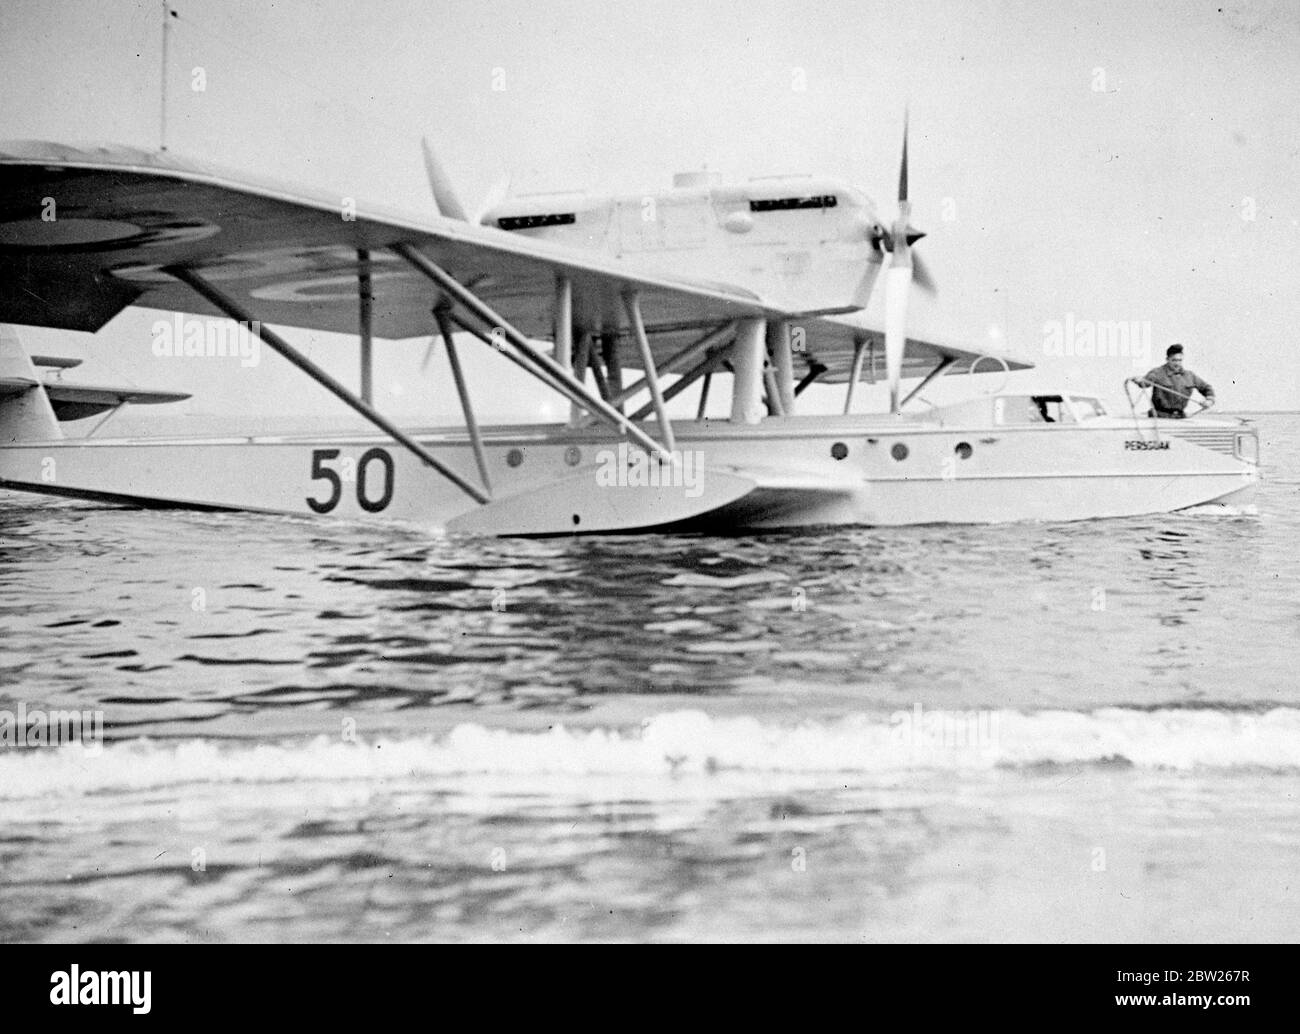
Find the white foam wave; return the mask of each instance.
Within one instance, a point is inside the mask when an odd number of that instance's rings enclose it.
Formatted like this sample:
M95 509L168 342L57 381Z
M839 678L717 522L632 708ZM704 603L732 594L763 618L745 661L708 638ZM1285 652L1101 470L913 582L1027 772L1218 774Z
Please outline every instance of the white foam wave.
M1185 508L1178 513L1189 516L1256 517L1261 513L1257 504L1206 503Z
M466 723L442 737L397 737L352 743L329 738L256 744L201 740L167 744L142 740L110 744L94 751L76 745L55 750L10 749L0 753L0 800L77 796L199 784L248 784L398 780L406 782L471 775L544 776L726 777L727 773L865 774L934 769L955 770L1121 761L1143 769L1300 769L1300 710L1281 707L1260 715L1202 710L1141 711L1114 707L1093 712L923 712L919 709L887 716L856 715L830 722L781 726L749 718L715 718L695 710L654 716L635 730L553 728L545 732L519 732Z

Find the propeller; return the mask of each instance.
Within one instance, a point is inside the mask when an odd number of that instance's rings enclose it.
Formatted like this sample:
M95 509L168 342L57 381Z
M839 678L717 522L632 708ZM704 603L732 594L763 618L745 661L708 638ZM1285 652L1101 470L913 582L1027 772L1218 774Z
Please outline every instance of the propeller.
M435 355L440 338L440 333L434 333L430 338L420 367L421 373L427 372L428 367Z
M421 139L426 174L437 212L444 217L479 224L485 215L509 196L511 187L511 176L507 173L493 184L471 220L455 191L447 174L432 148L426 136Z
M925 262L919 254L912 255L912 261L915 285L931 296L937 295L937 286Z
M905 114L904 142L899 185L900 217L888 230L878 223L872 228L871 241L877 252L893 255L895 251L895 242L902 242L905 251L927 234L910 224L910 206L903 215L902 203L907 201L908 170L907 165L907 118ZM920 255L910 255L914 284L930 295L937 294L937 285L930 272Z
M511 175L507 172L493 184L484 198L474 216L475 224L481 224L485 215L510 196L512 181Z
M444 217L467 222L466 213L452 186L449 178L433 151L426 136L421 139L426 172L436 209Z
M890 264L885 273L885 342L886 376L889 387L891 413L898 414L900 410L900 382L906 339L906 320L909 297L914 279L934 285L927 272L917 276L916 264L911 252L911 244L925 236L910 225L911 205L908 195L908 118L905 112L905 118L898 198L898 215L888 236L888 247L891 257Z
M469 222L466 212L452 186L450 179L431 146L427 137L422 137L421 141L426 173L433 198L435 208L443 217ZM481 223L483 216L510 195L511 177L507 173L491 187L473 218L475 224ZM441 334L437 332L431 336L421 363L421 372L425 372L435 357Z
M919 254L914 254L912 258L915 284L931 296L938 293L937 285L929 271L928 267ZM893 253L893 233L878 225L872 228L871 242L879 253ZM909 226L907 236L908 244L913 244L927 235Z

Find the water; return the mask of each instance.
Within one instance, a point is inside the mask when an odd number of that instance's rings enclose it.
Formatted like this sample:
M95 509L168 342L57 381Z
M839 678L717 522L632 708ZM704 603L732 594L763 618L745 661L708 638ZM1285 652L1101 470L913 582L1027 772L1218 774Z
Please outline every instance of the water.
M1293 876L1300 847L1300 696L1295 675L1300 617L1300 415L1258 416L1266 467L1257 516L1206 512L1099 522L970 528L852 529L731 539L646 537L455 543L420 531L250 516L134 511L0 493L0 709L102 711L103 748L0 748L0 940L106 941L627 939L1042 940L1295 940L1300 926Z

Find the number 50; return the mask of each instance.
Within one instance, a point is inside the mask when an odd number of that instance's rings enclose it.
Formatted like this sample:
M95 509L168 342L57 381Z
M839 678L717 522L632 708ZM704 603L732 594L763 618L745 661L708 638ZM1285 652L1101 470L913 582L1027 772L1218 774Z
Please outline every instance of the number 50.
M391 502L394 490L394 463L389 453L385 449L371 448L357 460L356 487L357 504L367 513L376 513L385 510ZM336 460L340 455L340 449L317 449L312 452L311 479L328 481L331 493L323 500L307 497L305 502L317 514L328 514L337 507L343 495L343 481L337 471L324 465L326 462ZM378 498L371 498L367 491L368 470L372 461L378 461L383 468L383 488Z

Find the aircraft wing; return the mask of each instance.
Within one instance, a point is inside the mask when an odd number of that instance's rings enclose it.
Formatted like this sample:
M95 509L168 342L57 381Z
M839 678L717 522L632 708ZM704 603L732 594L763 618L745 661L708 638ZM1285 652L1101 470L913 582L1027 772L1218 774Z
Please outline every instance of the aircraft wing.
M799 379L811 370L824 368L817 383L844 383L849 380L858 342L862 342L865 348L861 379L870 383L885 380L884 332L863 322L858 312L846 315L796 315L785 317L791 326L795 379ZM1009 370L1032 369L1033 363L1013 359L999 351L981 352L963 345L908 337L901 374L906 378L926 376L941 360L950 359L949 373L966 373L974 363L978 363L977 373L1002 372L1002 359ZM694 327L661 326L652 330L652 354L660 366L677 351L687 346L700 335ZM620 342L620 356L625 369L639 370L642 365L634 344L625 336ZM540 336L549 337L548 329Z
M385 338L425 337L435 329L430 310L437 298L434 286L388 248L396 243L412 244L529 337L549 337L557 274L572 279L575 322L588 326L623 323L622 293L637 290L647 326L709 326L744 317L787 316L741 288L683 280L637 269L619 261L441 217L420 219L328 196L253 181L170 155L123 148L80 149L42 142L0 143L0 321L85 331L96 331L129 304L208 316L220 313L161 269L171 264L191 265L254 318L268 324L356 334L358 330L358 248L370 251L372 266L374 335Z
M56 381L46 381L43 385L57 418L62 421L81 419L115 409L124 404L162 404L183 401L190 398L190 394L132 387L72 384Z
M814 362L828 368L817 383L843 383L849 380L857 343L864 342L867 350L863 366L863 379L872 382L884 379L884 331L866 326L858 314L818 317L793 324L805 326L804 359L810 367ZM1001 372L1004 362L1009 370L1032 369L1032 363L1012 359L999 351L982 352L960 345L908 337L903 362L903 377L925 376L942 360L952 360L948 373L965 373L978 361L977 373Z
M40 384L36 379L19 376L0 377L0 399L22 396Z

